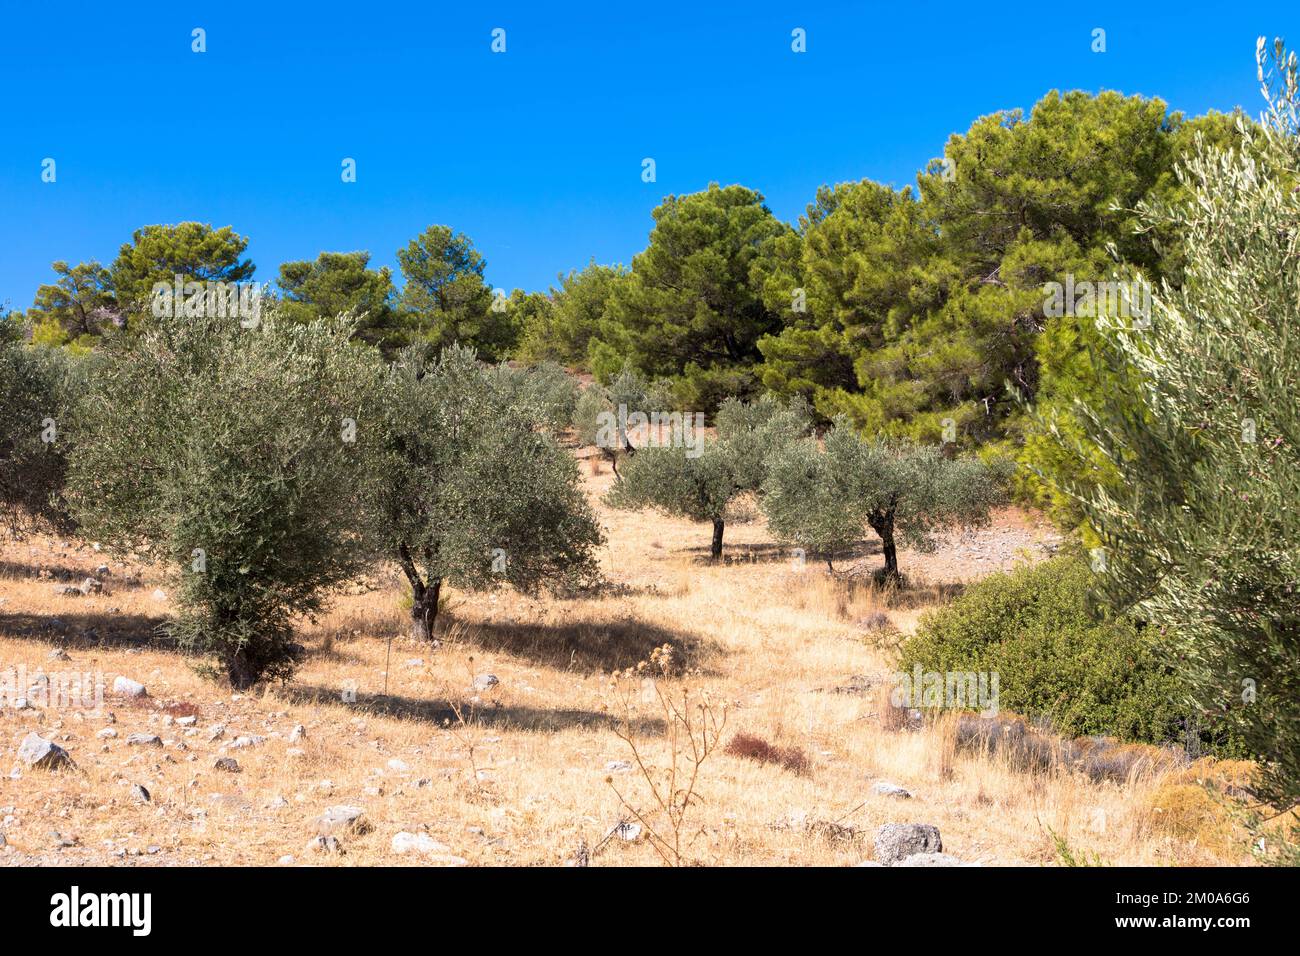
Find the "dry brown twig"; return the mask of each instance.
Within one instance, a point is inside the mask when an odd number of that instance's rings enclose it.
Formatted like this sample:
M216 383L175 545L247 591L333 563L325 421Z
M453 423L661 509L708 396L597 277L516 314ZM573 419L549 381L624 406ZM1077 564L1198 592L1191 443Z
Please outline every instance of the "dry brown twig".
M612 730L627 745L652 798L653 809L645 812L635 807L609 776L605 779L626 811L641 825L650 844L669 867L683 865L684 840L689 832L687 821L692 806L703 800L698 791L701 766L718 747L727 722L727 702L715 702L707 690L693 692L685 683L673 686L674 650L669 643L653 650L650 660L611 676L610 686L621 713ZM637 697L662 715L668 752L667 766L659 771L650 763L636 739L640 716ZM691 843L702 832L702 828L690 836Z

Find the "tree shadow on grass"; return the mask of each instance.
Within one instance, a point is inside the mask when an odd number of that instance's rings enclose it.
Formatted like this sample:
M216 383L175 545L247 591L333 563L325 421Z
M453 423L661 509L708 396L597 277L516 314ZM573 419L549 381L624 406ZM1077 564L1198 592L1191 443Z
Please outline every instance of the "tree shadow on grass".
M318 707L335 707L344 712L445 725L460 726L460 720L451 701L357 692L354 701L345 701L340 689L309 685L291 684L281 692L296 704ZM622 719L610 713L572 708L548 708L503 704L487 700L470 711L464 701L456 704L468 724L475 727L551 733L573 728L606 729L622 726ZM662 719L641 719L633 722L632 730L640 735L661 735L666 731Z
M719 567L731 565L758 565L794 562L797 550L795 546L776 543L736 544L725 543L720 561L713 561L710 546L706 544L680 549L696 564ZM865 542L860 545L837 551L830 555L832 562L837 566L842 562L846 564L882 552L877 542ZM805 564L825 566L827 555L819 552L806 551L804 558Z
M0 611L0 636L56 644L69 649L107 647L147 647L153 650L173 651L177 649L176 642L161 630L167 618L135 614L92 612L45 614Z
M22 562L5 559L0 559L0 579L27 580L48 583L78 581L94 575L95 568L99 562L90 561L79 567L73 564L54 562L34 558L31 562ZM49 578L40 578L39 574L43 571L48 573Z
M683 668L700 668L704 674L716 673L704 663L721 651L720 645L680 629L668 628L634 619L625 619L608 622L579 621L567 624L484 622L466 622L459 628L453 617L443 634L453 633L466 644L484 651L510 654L545 666L584 673L621 670L649 660L652 652L665 644L673 645L676 665Z

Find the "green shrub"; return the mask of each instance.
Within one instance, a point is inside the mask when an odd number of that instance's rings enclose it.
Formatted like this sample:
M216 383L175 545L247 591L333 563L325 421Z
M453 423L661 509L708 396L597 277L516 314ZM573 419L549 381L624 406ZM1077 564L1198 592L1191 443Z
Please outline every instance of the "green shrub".
M81 362L62 349L26 345L16 317L0 314L0 524L16 533L44 526L65 534L74 528L62 497L66 472L66 431L68 409L80 386Z
M1088 592L1093 578L1086 564L1076 557L1061 557L1036 565L994 575L971 586L959 599L924 616L915 636L903 644L902 668L909 673L919 664L923 672L988 672L998 674L999 709L1034 718L1047 718L1059 732L1073 736L1104 735L1157 744L1179 738L1191 708L1183 704L1184 689L1172 670L1158 661L1148 632L1126 617L1100 621L1089 612Z
M366 411L383 372L375 351L350 345L352 324L327 320L291 324L272 315L250 330L237 320L202 316L162 316L137 335L110 340L73 417L68 502L87 534L122 551L145 550L169 570L179 612L166 628L185 649L214 658L236 689L290 676L303 651L293 637L296 619L322 609L328 591L357 573L367 558L358 533L361 483L365 473L359 450L367 446L375 415Z

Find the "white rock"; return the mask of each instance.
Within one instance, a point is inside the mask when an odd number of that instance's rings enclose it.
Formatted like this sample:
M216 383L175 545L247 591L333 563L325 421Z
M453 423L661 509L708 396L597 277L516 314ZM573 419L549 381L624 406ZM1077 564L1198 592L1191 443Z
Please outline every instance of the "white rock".
M47 770L55 770L74 766L68 751L33 732L27 735L21 743L17 753L18 758L32 768Z
M137 697L146 696L147 692L145 685L120 675L115 678L113 685L113 693L133 698Z
M450 854L450 848L446 845L434 840L426 834L401 831L392 838L391 845L393 852L403 854L414 852L424 854Z
M872 789L875 794L879 795L892 797L900 799L910 799L912 796L911 792L900 786L887 782L879 782L873 785Z
M344 805L338 805L327 809L316 821L317 832L322 835L331 835L342 833L363 834L372 829L363 809L359 807Z

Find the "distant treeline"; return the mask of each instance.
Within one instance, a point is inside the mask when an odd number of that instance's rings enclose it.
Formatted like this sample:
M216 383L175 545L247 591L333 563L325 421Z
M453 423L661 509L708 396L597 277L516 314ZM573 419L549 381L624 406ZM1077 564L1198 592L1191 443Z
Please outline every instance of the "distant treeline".
M1158 99L1053 91L1025 115L1017 109L980 118L900 191L868 180L822 187L795 226L775 218L757 191L736 184L665 199L654 211L648 246L627 266L590 263L545 292L495 291L485 279L485 262L468 237L445 226L431 226L396 253L404 285L399 293L388 268L371 269L369 252L323 252L314 260L283 263L273 289L281 315L304 321L350 311L365 313L358 335L391 356L407 343L466 344L487 359L553 360L606 381L626 365L667 384L675 407L713 413L726 397L803 396L823 423L841 414L867 434L907 437L1016 458L1021 464L1019 492L1070 524L1080 515L1054 488L1080 468L1077 456L1063 456L1042 422L1070 431L1072 401L1093 399L1107 388L1088 359L1101 310L1128 306L1127 289L1181 277L1181 236L1138 228L1137 204L1177 201L1182 188L1174 171L1200 138L1209 145L1234 146L1243 117L1215 113L1187 120ZM41 287L26 315L34 341L83 348L100 338L149 326L154 284L182 281L238 283L250 280L255 267L243 254L249 240L232 230L193 222L140 228L111 264L55 262L56 281ZM1125 290L1120 299L1093 296L1092 288Z

